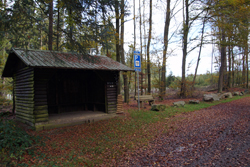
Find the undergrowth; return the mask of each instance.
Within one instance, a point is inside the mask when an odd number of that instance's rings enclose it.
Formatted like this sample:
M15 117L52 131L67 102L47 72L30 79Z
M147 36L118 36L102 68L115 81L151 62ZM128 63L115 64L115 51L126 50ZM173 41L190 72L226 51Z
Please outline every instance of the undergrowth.
M16 126L16 123L12 120L3 119L9 114L4 113L4 112L0 114L0 160L1 164L8 166L10 165L14 165L15 164L11 164L12 160L14 159L19 161L23 159L23 155L26 153L30 154L30 155L34 154L35 149L34 146L39 143L40 143L41 139L39 136L32 136L27 133L27 132Z

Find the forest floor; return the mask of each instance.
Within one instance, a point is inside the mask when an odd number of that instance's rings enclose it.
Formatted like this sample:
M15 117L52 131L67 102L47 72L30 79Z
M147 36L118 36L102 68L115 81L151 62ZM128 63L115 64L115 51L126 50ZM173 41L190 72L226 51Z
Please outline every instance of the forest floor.
M20 164L30 166L246 166L250 164L250 99L249 95L244 97L240 96L229 99L208 103L202 102L198 105L194 105L186 104L185 107L175 108L171 106L173 102L182 100L187 102L191 99L196 99L201 100L204 92L200 92L193 98L180 99L173 94L163 101L156 100L156 104L165 104L169 106L165 112L158 112L150 111L150 107L147 103L144 108L138 112L137 107L137 102L132 100L129 104L124 104L124 114L118 117L93 123L40 131L36 132L31 130L27 130L29 134L42 136L45 145L37 146L35 154L31 155L26 154L19 160L12 159L12 165ZM242 89L235 89L229 91L242 91Z
M125 153L122 159L116 162L115 166L249 166L250 162L250 96L239 100L221 104L185 114L180 114L175 116L176 121L169 124L170 129L168 132L156 137L146 148L141 148L135 151Z

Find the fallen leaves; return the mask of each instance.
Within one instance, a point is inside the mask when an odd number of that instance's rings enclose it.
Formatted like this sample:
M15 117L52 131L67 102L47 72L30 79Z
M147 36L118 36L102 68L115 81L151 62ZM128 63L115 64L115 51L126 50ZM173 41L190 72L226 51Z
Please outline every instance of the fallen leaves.
M228 163L237 166L250 163L250 110L249 97L242 99L222 104L197 111L183 114L177 114L171 117L163 117L161 121L150 122L151 120L146 124L137 119L132 118L127 112L123 118L114 118L93 123L36 132L29 132L44 137L45 146L39 146L36 157L26 155L22 162L31 166L38 164L42 166L144 166L181 166L185 165L190 166L210 166L216 164L213 166L223 166ZM145 115L148 113L140 111ZM151 119L158 119L158 116Z
M243 166L250 163L250 156L249 152L250 146L250 103L249 105L250 97L211 107L190 113L182 114L185 118L175 122L169 127L176 126L176 129L171 133L159 135L146 150L141 150L130 153L126 159L122 159L119 163L119 165L130 166L150 166L156 163L162 166L181 166L185 165L190 166L228 166L229 164L233 166ZM128 158L131 161L127 161Z

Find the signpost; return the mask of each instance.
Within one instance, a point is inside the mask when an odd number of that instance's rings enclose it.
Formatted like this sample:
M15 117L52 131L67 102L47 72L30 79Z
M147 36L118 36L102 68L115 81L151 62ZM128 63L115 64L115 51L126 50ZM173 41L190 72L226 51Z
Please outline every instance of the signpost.
M134 68L137 73L137 77L138 87L138 108L140 111L140 107L139 94L139 72L141 72L141 58L140 51L134 51Z

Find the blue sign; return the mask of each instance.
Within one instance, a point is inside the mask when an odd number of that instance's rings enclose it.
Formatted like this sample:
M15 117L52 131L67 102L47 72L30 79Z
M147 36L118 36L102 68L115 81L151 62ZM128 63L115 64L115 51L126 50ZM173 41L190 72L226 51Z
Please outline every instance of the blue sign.
M141 69L139 68L135 68L135 71L141 72Z
M141 68L141 63L140 52L138 51L134 51L134 68L136 69L140 68L139 69Z

